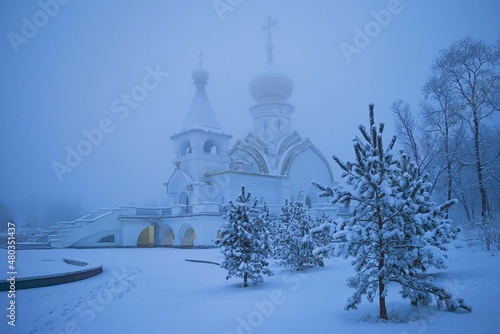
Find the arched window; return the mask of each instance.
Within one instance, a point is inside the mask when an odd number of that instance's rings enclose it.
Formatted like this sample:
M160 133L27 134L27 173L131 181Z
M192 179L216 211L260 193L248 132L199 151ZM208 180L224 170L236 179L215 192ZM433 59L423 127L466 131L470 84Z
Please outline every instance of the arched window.
M219 151L215 143L211 140L207 140L204 145L204 153L208 153L214 155L220 154L219 153Z
M111 243L115 242L115 236L113 235L110 235L103 237L97 242L100 243Z
M218 203L223 205L224 203L225 205L225 200L224 195L220 194L222 195L219 195L218 199Z
M181 145L179 151L179 155L183 156L184 155L191 154L192 152L191 144L189 140L185 140Z
M305 200L306 207L310 209L312 206L312 202L310 197L308 195Z
M179 202L177 202L181 205L187 205L191 204L189 202L189 196L184 192L182 192L179 196Z

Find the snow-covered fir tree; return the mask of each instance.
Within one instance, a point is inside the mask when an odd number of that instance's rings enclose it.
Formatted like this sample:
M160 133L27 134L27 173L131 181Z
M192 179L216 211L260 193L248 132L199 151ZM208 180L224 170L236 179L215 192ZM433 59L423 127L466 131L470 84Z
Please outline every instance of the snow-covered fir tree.
M314 237L316 241L317 247L313 250L313 254L320 257L325 258L329 258L329 252L325 247L331 244L333 240L332 236L332 232L334 228L331 218L323 211L320 215L315 218L314 227L310 231Z
M356 201L358 205L349 219L338 218L334 226L333 241L329 246L315 250L319 252L329 250L334 256L353 257L352 263L357 275L348 279L348 286L356 290L348 300L347 309L356 309L364 294L370 303L378 295L380 318L388 319L386 304L387 288L390 283L400 284L402 297L411 299L412 305L428 305L435 296L439 307L446 305L448 310L456 310L461 307L470 311L470 308L443 288L432 283L431 278L424 275L429 267L440 269L446 268L447 261L445 245L456 238L458 230L451 227L451 221L445 218L447 209L457 201L452 200L438 206L430 200L430 185L426 175L419 175L418 171L408 155L401 152L400 158L395 157L393 152L396 136L393 137L388 146L384 148L382 137L384 124L376 126L374 118L374 106L370 105L369 112L370 126L367 130L362 124L359 128L363 138L356 137L353 142L356 157L356 161L344 163L334 155L334 159L343 171L342 176L354 191L345 191L339 188L332 189L315 183L323 191L321 196L331 196L334 203L341 203L347 206Z
M256 227L258 234L260 242L260 251L262 255L266 258L272 257L273 253L273 244L272 233L271 229L273 224L274 217L270 215L269 208L265 202L262 204L254 223Z
M243 278L244 287L248 287L248 280L250 280L255 284L263 282L263 275L271 276L273 273L268 267L267 259L270 255L271 248L269 240L269 232L266 225L269 219L269 213L265 204L261 214L257 209L257 201L252 202L250 192L245 192L245 187L242 186L241 193L236 200L237 203L229 202L230 207L228 213L226 222L219 232L221 237L215 240L216 246L220 247L225 259L220 266L228 271L227 280L233 276Z
M314 220L308 213L302 202L288 203L288 200L282 208L282 213L275 222L274 235L273 240L274 248L273 252L275 259L279 259L279 265L286 267L292 267L301 270L314 266L324 266L324 258L326 254L321 252L313 253L314 249L325 245L329 235L328 231L319 229L314 233L312 231L317 225L320 220ZM321 219L326 219L323 215Z

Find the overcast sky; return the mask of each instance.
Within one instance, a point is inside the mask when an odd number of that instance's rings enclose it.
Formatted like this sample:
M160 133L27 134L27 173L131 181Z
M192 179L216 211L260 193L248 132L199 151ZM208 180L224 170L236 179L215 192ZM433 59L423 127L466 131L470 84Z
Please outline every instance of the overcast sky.
M253 125L248 109L253 103L247 85L266 63L266 36L262 30L267 16L272 15L278 22L274 32L275 64L293 79L295 87L289 102L296 107L292 126L304 137L309 137L331 162L335 177L339 179L340 173L330 157L335 154L346 160L353 157L351 139L357 132L358 123L367 123L368 103L375 103L377 121L387 123L388 138L393 132L390 105L397 98L406 99L416 110L422 86L429 74L429 67L438 50L467 35L493 42L500 32L500 1L420 1L244 0L221 0L217 9L213 0L139 1L68 1L62 5L54 0L28 1L9 0L0 3L0 57L2 67L0 109L0 200L16 211L33 195L47 200L64 199L80 199L87 210L126 204L145 205L163 205L165 198L164 184L173 170L175 157L170 136L180 130L195 91L190 74L198 65L198 52L203 51L203 64L210 74L207 93L223 130L233 136L231 144L248 133ZM54 162L66 165L67 148L76 149L85 137L84 132L100 127L104 131L102 139L96 137L90 153L72 168L58 177L54 170ZM144 93L148 94L127 112L121 94ZM369 34L360 38L359 30Z

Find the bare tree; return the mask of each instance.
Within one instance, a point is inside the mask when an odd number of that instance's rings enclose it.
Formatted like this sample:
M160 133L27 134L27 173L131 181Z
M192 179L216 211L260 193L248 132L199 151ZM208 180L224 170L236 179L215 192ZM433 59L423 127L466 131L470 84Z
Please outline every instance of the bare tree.
M481 215L485 220L488 215L489 208L483 158L481 135L481 126L485 120L491 116L494 111L499 109L497 103L500 81L498 66L500 62L500 54L498 46L488 45L484 41L470 37L466 37L441 50L432 67L434 74L447 80L456 94L458 103L462 106L464 119L470 124L474 146L474 163L481 202Z
M411 111L409 104L401 99L398 99L392 103L391 108L394 114L395 126L395 132L401 146L412 158L416 164L420 174L422 172L421 168L423 163L420 154L420 147L418 143L418 134L417 121Z
M500 212L500 168L500 148L498 144L500 143L500 130L497 124L497 128L492 127L490 124L484 127L481 139L483 144L484 152L485 180L489 197L489 207L491 212ZM494 122L490 123L494 125Z
M455 92L447 77L437 75L433 75L425 84L422 91L424 98L420 105L420 113L423 125L423 138L430 139L433 143L433 153L435 166L434 185L439 182L443 173L445 189L445 196L446 200L451 200L453 191L454 165L457 166L457 151L458 147L462 141L464 135L462 119L460 113L460 109Z
M394 114L395 132L399 142L399 146L411 157L416 166L419 173L422 174L428 173L432 175L433 184L430 191L432 191L436 185L438 177L441 172L436 166L436 146L437 134L430 131L426 133L420 117L415 117L411 110L410 105L400 98L392 103L391 108Z
M473 220L475 216L475 209L477 198L473 195L478 193L477 182L474 181L475 175L473 159L473 155L471 147L473 146L470 142L470 138L463 138L465 139L457 144L457 160L461 161L453 167L453 182L454 186L452 190L454 195L460 202L464 210L467 222ZM472 161L471 163L467 163L467 161Z

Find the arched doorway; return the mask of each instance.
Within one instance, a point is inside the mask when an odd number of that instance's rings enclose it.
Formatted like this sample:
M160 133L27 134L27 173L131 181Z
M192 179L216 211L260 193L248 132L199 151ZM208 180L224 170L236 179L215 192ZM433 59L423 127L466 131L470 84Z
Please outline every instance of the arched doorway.
M149 226L142 230L137 239L137 247L153 247L154 245L154 226Z
M182 247L190 247L194 246L194 241L196 238L196 234L193 228L192 227L188 227L183 233L180 245Z

